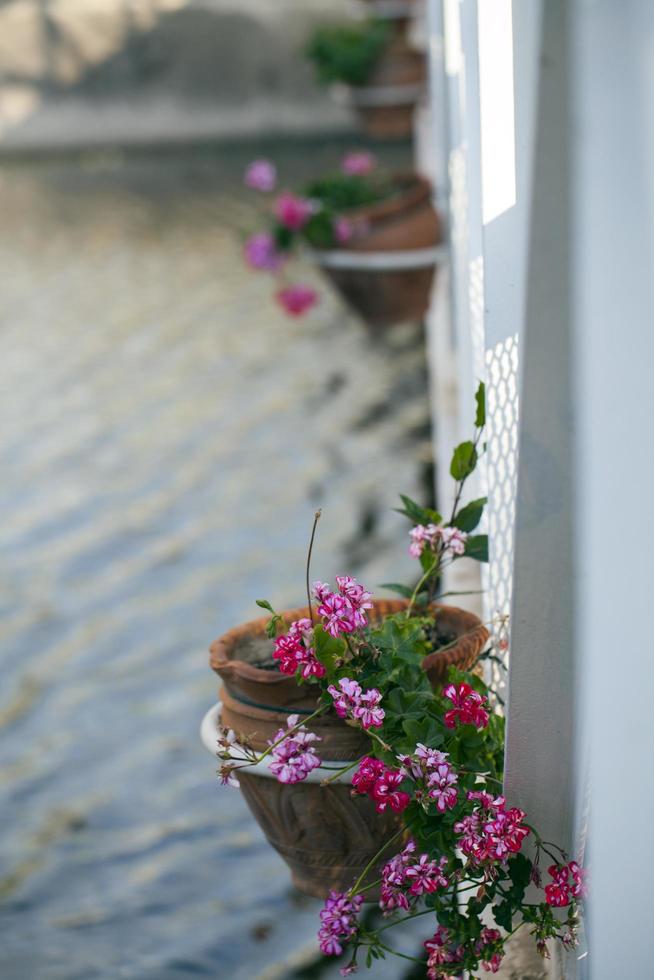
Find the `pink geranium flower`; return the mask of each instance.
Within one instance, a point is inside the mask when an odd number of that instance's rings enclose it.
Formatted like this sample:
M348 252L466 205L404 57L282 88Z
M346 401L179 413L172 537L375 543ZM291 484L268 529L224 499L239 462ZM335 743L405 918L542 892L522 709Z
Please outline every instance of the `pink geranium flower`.
M353 937L357 931L357 917L364 899L360 896L349 897L347 893L331 891L320 914L321 926L318 935L320 950L326 955L340 955L343 951L343 944Z
M483 707L487 702L487 698L481 695L465 682L458 685L450 684L443 689L443 696L453 703L454 708L444 713L444 722L447 727L453 729L458 724L469 724L481 729L487 726L489 719L488 711Z
M246 242L244 248L244 253L246 261L251 268L273 272L277 272L284 262L285 256L278 250L272 235L265 232L252 235Z
M320 766L320 760L311 744L321 739L316 735L308 731L303 724L297 729L299 715L290 715L287 721L287 731L280 729L268 744L272 747L272 753L273 761L269 767L280 783L291 784L305 780L311 771Z
M296 284L280 290L276 293L276 299L286 312L293 316L301 316L318 302L318 294L313 288L300 284Z
M358 682L347 678L341 678L338 683L338 687L329 684L328 691L332 697L337 714L342 718L352 718L359 721L364 729L372 727L380 727L383 723L385 712L380 706L381 698L380 692L375 687L364 692Z
M314 206L311 201L297 196L285 190L276 198L273 209L275 215L282 225L290 231L300 231L310 218L314 210Z
M365 176L372 172L376 165L376 159L369 151L354 151L346 154L341 163L342 172L349 176Z
M250 163L245 172L244 181L247 187L264 192L270 192L275 189L277 174L275 165L269 161L264 159L259 159Z
M340 216L335 219L334 224L334 235L338 244L344 244L350 240L354 233L354 228L352 222L347 218Z

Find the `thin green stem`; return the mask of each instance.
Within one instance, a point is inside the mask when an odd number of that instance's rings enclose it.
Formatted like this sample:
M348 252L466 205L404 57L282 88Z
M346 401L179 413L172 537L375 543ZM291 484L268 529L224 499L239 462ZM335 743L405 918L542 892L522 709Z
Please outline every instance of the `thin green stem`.
M352 769L360 763L365 756L362 757L341 768L336 769L333 774L322 781L321 785L325 786L334 781ZM324 765L323 768L327 768Z
M379 942L376 945L380 948L389 953L403 959L425 966L427 965L427 961L400 952Z
M406 619L410 618L411 613L415 604L417 597L422 588L422 587L436 569L437 570L440 564L437 558L430 568L424 572L415 588L413 592L407 608L405 617Z
M359 877L348 893L349 897L353 897L357 892L361 884L365 879L368 873L380 859L383 853L402 835L406 832L406 828L402 826L382 847L373 857L368 863Z
M315 625L311 596L310 579L310 570L312 551L318 522L321 516L321 510L317 510L314 515L314 519L307 556L306 569L306 587L308 603L309 613L312 625Z

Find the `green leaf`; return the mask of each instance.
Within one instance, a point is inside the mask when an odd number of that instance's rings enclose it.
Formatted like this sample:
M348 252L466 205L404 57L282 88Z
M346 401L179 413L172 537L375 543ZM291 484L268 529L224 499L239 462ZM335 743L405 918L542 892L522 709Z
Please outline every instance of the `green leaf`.
M469 557L481 562L488 562L489 558L488 553L488 534L469 536L466 542L465 556Z
M471 441L465 441L457 446L454 451L450 467L450 473L453 478L458 481L463 481L474 471L477 461L477 451L474 445Z
M336 668L336 660L343 657L345 650L345 646L344 642L333 637L328 633L324 629L320 624L314 628L314 648L317 659L326 667L328 678L331 679Z
M382 583L377 587L393 592L402 596L405 598L411 599L413 594L413 590L399 583Z
M274 615L274 610L270 603L266 600L258 599L255 604L261 608L265 609Z
M505 901L493 907L493 915L497 923L508 932L510 932L512 927L512 911L511 902Z
M485 412L485 386L484 382L480 382L475 395L476 405L476 409L475 424L477 428L482 428L485 424L486 417Z
M482 497L470 502L457 513L452 522L453 525L463 531L468 533L474 530L477 526L482 517L484 508L487 502L487 497Z
M399 494L404 505L403 509L395 508L396 512L408 517L414 524L426 524L430 523L439 524L442 522L442 515L433 509L422 507L406 495Z

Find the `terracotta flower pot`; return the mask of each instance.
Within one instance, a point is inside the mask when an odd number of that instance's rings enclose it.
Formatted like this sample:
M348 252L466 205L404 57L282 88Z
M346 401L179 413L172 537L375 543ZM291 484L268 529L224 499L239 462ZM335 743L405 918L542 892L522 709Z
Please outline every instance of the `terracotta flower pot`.
M414 111L426 88L427 74L426 56L412 47L406 40L405 31L401 30L394 33L378 60L366 84L361 86L352 86L349 90L350 99L362 122L364 129L369 136L378 139L402 139L412 136Z
M242 792L255 818L271 843L289 865L295 885L305 893L323 898L330 889L345 890L351 886L369 862L402 824L394 813L377 814L370 798L352 795L348 781L322 786L319 781L329 774L316 770L307 781L285 786L262 772L239 775ZM277 730L285 727L290 713L309 714L316 708L315 688L299 685L294 679L271 668L273 644L264 631L269 617L262 617L228 631L211 646L210 664L223 680L221 722L234 730L241 740L247 740L255 749L264 749ZM434 606L442 631L458 639L450 649L428 655L423 664L434 686L445 680L448 666L453 663L464 669L473 663L489 636L477 617L454 607ZM359 758L369 747L368 736L332 715L309 721L307 727L322 738L318 751L324 763L345 762ZM370 616L373 622L406 608L406 600L376 600ZM285 612L282 617L288 623L309 614L306 607ZM402 846L399 839L379 863L383 863ZM378 877L378 868L371 869L369 881Z
M436 248L442 239L441 222L432 202L431 184L424 178L414 174L398 174L393 178L399 193L379 203L347 212L347 217L354 229L353 237L339 250L316 250L311 254L347 302L371 327L381 328L404 322L422 320L428 309L436 267L437 253Z

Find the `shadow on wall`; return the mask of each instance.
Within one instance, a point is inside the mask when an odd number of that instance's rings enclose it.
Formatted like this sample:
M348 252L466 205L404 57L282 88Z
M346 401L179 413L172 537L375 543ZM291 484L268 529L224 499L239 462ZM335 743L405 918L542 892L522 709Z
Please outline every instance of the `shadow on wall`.
M328 130L351 128L349 112L331 102L325 92L317 87L302 52L308 33L317 21L337 17L344 2L314 1L309 12L300 0L92 0L0 0L0 147L8 149L41 148L118 142L131 143Z

